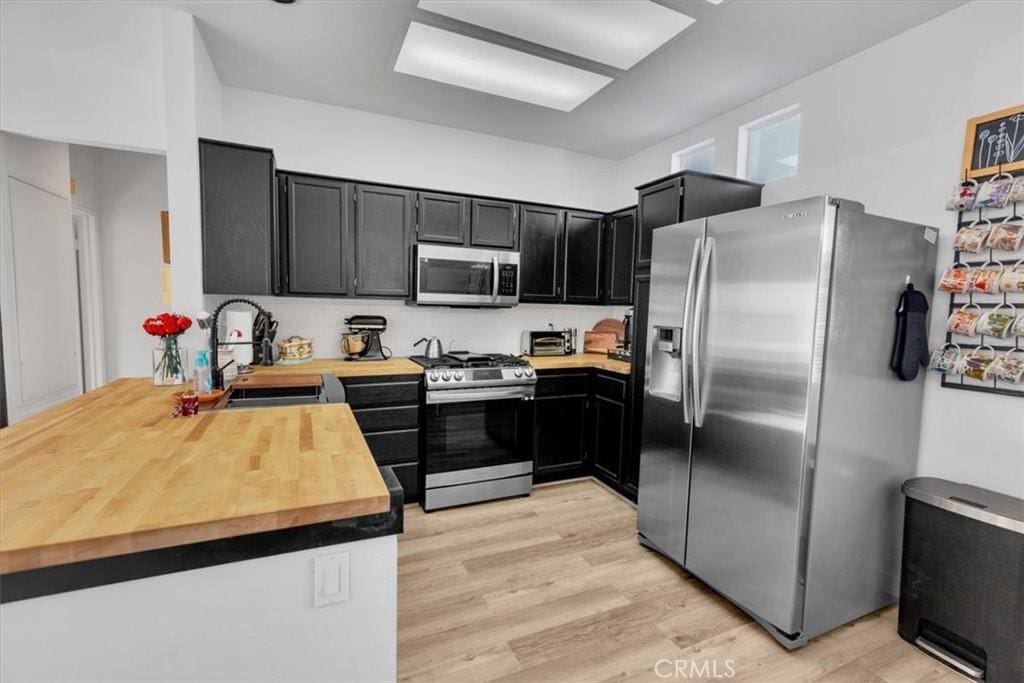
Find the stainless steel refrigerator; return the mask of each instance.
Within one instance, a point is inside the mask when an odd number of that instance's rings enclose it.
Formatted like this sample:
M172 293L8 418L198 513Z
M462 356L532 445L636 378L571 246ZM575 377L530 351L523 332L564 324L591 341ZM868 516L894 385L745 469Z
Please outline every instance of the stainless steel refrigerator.
M639 540L667 556L746 611L787 647L798 647L815 636L895 601L899 574L902 481L913 475L919 435L923 380L900 382L888 368L895 323L894 308L908 278L929 296L934 282L936 229L871 215L858 203L825 196L730 213L659 228L653 238L638 513Z

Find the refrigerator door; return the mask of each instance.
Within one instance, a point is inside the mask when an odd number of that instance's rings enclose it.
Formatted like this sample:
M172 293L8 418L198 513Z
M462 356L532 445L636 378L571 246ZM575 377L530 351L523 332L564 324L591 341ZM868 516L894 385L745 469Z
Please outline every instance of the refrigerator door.
M798 633L802 622L802 587L806 506L817 421L818 394L828 301L828 279L835 208L822 197L709 218L695 311L693 363L696 428L693 433L688 534L684 566L722 594L786 634Z
M690 331L697 271L704 235L706 219L655 229L652 242L653 253L649 304L638 504L638 528L644 542L681 564L684 557L686 538L686 516L689 487L689 455L692 415L689 358Z

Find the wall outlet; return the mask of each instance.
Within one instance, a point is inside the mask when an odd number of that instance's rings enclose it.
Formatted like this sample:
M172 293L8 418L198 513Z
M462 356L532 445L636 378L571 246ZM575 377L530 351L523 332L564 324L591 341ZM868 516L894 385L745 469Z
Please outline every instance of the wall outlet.
M347 552L314 557L313 587L314 607L319 607L349 600L349 556Z

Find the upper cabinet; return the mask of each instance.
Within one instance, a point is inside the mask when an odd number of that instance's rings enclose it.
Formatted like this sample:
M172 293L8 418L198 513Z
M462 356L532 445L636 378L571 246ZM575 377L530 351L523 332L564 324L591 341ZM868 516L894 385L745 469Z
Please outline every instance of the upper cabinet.
M486 248L515 249L518 245L518 226L517 215L518 209L516 204L504 201L484 199L472 199L471 204L471 245L475 247Z
M275 162L273 150L200 139L199 146L204 293L220 294L267 295L280 293L280 260L277 235Z
M417 241L443 243L462 246L466 243L470 225L469 198L452 195L422 192L416 194L417 218Z
M563 299L566 303L589 304L602 303L602 249L603 215L599 214L570 210L565 213L564 280L564 295Z
M633 271L637 209L633 207L609 215L606 219L605 254L605 279L604 302L608 304L628 305L632 303Z
M286 236L287 263L285 289L291 294L304 295L347 295L351 290L351 243L349 225L349 202L350 186L342 181L295 174L282 174L279 179L281 198L282 229Z
M638 187L638 225L636 245L636 265L638 270L645 271L650 268L651 254L651 242L654 229L675 223L760 206L762 185L751 181L692 171L682 171L672 175Z
M354 294L360 296L408 297L410 289L410 260L413 221L414 193L408 190L390 187L367 185L356 185L354 191L355 216L354 225L354 248L355 262Z
M558 303L562 296L562 286L565 210L542 206L522 205L520 224L520 301Z

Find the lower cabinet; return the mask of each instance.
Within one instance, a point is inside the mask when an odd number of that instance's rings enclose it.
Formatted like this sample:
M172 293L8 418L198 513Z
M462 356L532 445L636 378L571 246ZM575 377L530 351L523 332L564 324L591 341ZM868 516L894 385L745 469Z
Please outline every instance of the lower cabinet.
M390 466L403 487L405 503L419 501L421 483L420 462L421 426L420 394L421 378L418 374L387 376L347 378L343 380L347 400L378 466Z
M539 372L535 405L534 479L537 483L592 475L631 499L636 501L637 461L630 455L630 389L628 376L600 370Z

